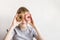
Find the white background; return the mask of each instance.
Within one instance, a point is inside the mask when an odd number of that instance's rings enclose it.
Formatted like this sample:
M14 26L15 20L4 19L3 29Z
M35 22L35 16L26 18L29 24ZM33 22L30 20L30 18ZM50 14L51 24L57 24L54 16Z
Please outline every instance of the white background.
M14 16L15 15L18 8L22 6L23 6L29 9L31 13L33 18L36 25L39 29L39 32L40 30L42 37L43 35L44 40L60 40L60 0L0 0L0 40L4 40L3 39L6 34L6 28L7 30L10 26Z

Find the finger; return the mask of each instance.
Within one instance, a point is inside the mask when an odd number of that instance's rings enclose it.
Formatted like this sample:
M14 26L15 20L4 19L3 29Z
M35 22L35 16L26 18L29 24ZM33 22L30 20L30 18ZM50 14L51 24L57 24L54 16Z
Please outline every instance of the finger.
M32 14L31 16L31 23L34 27L34 21L32 17Z
M14 20L18 15L17 13L14 17Z
M13 19L12 24L14 21L15 19L16 21L17 14L16 14Z

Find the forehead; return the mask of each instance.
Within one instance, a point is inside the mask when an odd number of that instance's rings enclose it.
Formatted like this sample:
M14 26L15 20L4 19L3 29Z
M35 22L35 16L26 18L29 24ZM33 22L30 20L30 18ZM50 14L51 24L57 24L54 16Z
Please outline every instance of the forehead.
M22 13L18 14L18 16L23 15L23 16L31 13L27 12L24 12L26 13Z

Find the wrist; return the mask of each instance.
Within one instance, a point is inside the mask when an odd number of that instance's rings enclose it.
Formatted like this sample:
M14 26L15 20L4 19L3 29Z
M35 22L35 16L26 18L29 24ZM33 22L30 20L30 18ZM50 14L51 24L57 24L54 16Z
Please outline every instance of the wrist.
M11 25L10 29L8 30L12 30L17 26L15 25Z

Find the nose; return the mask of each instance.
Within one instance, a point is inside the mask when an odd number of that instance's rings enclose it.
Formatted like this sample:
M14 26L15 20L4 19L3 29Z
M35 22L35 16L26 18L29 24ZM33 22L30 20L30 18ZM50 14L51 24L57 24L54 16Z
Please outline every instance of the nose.
M25 23L26 22L24 18L22 18L22 23Z

